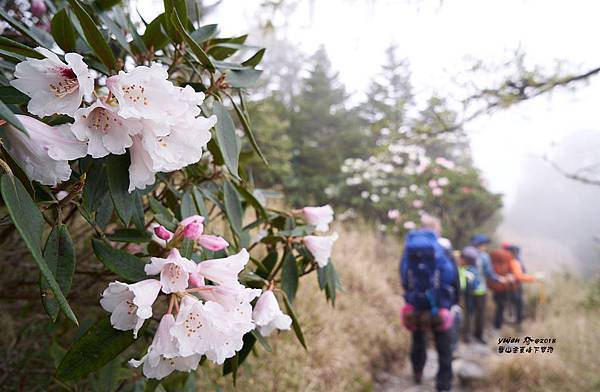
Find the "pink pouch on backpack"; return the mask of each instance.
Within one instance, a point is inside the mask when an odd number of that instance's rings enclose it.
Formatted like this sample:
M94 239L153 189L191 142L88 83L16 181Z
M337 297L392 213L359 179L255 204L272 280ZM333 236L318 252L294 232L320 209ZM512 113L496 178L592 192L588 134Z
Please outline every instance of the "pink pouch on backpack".
M405 304L401 309L401 318L403 326L410 331L415 331L417 326L416 323L415 311L413 306L409 304Z
M440 322L437 325L435 329L438 331L445 331L449 330L452 326L454 321L454 316L450 310L445 308L439 308L438 313L437 317L438 317Z

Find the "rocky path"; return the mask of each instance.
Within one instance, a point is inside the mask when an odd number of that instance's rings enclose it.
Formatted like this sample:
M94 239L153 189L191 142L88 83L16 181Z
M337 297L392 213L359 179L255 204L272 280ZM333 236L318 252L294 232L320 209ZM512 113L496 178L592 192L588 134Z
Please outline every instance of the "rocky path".
M453 368L455 377L452 392L463 392L474 391L472 384L475 382L484 380L486 377L486 365L493 356L493 352L490 346L483 345L478 343L470 343L466 344L461 342L456 354L456 358L453 362ZM412 378L412 372L409 361L399 374L381 373L377 375L378 383L375 390L379 392L435 392L435 376L437 372L437 352L431 347L427 352L427 361L424 369L422 385L415 385Z

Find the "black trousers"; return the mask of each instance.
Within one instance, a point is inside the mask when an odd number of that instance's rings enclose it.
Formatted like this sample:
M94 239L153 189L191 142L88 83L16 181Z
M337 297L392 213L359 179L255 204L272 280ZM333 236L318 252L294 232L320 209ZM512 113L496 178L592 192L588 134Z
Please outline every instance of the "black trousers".
M493 294L493 298L496 306L495 310L494 319L494 328L499 329L502 327L504 320L504 313L506 304L509 299L509 291L495 291Z
M441 391L450 390L453 376L452 369L451 331L432 331L435 343L436 350L438 354L438 372L436 378L436 390ZM426 361L427 356L426 351L426 331L419 330L412 333L412 343L410 356L414 374L422 374Z
M486 294L481 295L465 294L465 312L463 332L463 338L468 341L472 331L475 338L482 339L483 337L485 314Z

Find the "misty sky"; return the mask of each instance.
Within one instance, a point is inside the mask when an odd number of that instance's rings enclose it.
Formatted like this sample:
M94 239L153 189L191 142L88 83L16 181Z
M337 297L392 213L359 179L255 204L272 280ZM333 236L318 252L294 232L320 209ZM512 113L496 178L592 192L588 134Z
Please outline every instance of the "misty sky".
M324 45L335 69L339 70L341 79L353 95L353 102L360 102L371 76L377 73L384 58L384 50L391 42L398 45L398 55L410 61L416 92L424 97L436 92L442 96L461 95L453 80L469 78L468 68L476 58L490 64L499 64L509 59L517 48L527 54L527 64L552 67L558 59L566 60L575 70L586 70L600 65L600 53L598 49L600 2L584 0L501 0L493 1L471 0L358 0L292 1L299 4L288 18L274 20L276 26L287 38L309 54ZM571 136L578 132L599 130L597 108L600 103L600 82L593 80L574 92L562 90L503 112L481 118L468 125L475 161L493 190L505 194L506 218L500 233L523 235L524 221L514 218L514 211L523 211L523 204L531 200L527 192L529 183L544 178L567 189L572 183L555 174L540 158L547 153L553 158ZM218 23L224 35L245 33L256 21L259 1L224 0L217 12L206 19L206 23ZM564 166L576 169L580 154L588 156L599 147L600 139L579 145L576 153L560 152ZM142 14L150 18L162 11L162 1L143 0ZM556 210L561 210L561 203L573 203L570 198L552 199ZM534 221L550 213L544 209L531 214ZM583 193L600 192L589 187L576 188ZM580 219L571 214L563 219ZM589 210L583 219L590 220ZM573 249L563 249L566 255Z

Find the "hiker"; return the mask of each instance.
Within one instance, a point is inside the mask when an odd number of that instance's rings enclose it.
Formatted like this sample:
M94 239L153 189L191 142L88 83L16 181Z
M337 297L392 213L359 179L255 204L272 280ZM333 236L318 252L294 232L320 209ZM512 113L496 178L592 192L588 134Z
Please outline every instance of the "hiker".
M422 380L423 371L426 361L426 334L429 329L433 335L438 356L438 372L436 378L436 390L441 391L450 390L453 376L452 371L451 330L453 321L450 308L457 303L458 287L458 276L456 268L445 249L438 242L441 230L440 220L427 215L422 217L422 229L412 230L406 235L405 246L400 265L400 275L404 293L405 304L402 309L402 320L405 327L412 332L412 340L410 356L413 370L414 381L420 384Z
M478 252L477 267L477 285L473 291L474 313L474 336L477 341L483 344L487 343L483 337L484 324L485 318L485 310L487 294L487 286L486 281L499 282L499 278L491 266L490 256L487 252L487 246L491 241L485 234L477 234L471 238L471 245L476 248Z
M460 253L460 262L459 273L461 292L461 297L463 300L464 315L463 320L463 328L462 332L463 340L468 343L470 340L475 318L475 297L474 292L479 285L478 260L479 256L479 252L474 246L466 246Z
M453 358L458 347L458 343L460 338L461 329L463 322L463 311L460 305L460 303L462 296L462 291L460 279L459 266L457 262L459 258L455 255L451 241L447 238L443 237L439 237L438 242L445 250L447 255L453 263L454 267L457 271L457 278L456 289L457 293L456 302L450 309L451 316L453 320L452 326L450 330L451 338L451 350Z
M524 274L521 269L521 265L516 259L512 253L505 249L493 250L491 254L492 265L496 274L506 278L502 281L494 282L489 282L490 287L493 291L493 296L496 306L494 321L494 328L499 329L502 327L504 316L504 306L516 289L520 289L521 282L532 282L536 278L532 275ZM522 306L517 307L517 327L520 327L522 320Z
M523 298L523 286L519 284L515 284L511 289L508 294L508 300L514 305L516 312L516 317L517 327L520 326L521 322L524 317L524 312L525 310ZM514 259L518 261L520 265L522 273L526 272L524 264L522 260L521 255L520 247L509 242L503 242L501 245L502 248L508 251L513 255Z

